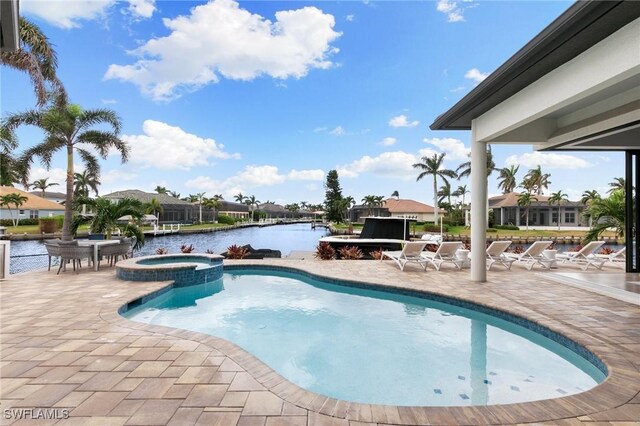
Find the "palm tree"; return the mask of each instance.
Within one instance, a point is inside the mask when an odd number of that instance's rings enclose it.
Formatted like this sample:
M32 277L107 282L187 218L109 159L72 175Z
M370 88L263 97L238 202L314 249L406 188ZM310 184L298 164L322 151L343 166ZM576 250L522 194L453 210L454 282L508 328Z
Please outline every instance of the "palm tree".
M234 196L234 200L239 203L243 203L245 198L245 197L241 192Z
M101 183L98 177L86 170L81 173L74 173L74 196L79 197L89 197L90 191L91 189L95 194L97 198L98 195L98 187Z
M584 205L588 207L596 200L601 198L601 197L597 190L585 190L582 195L580 202ZM583 214L589 218L589 227L591 228L593 223L593 219L588 213L588 208Z
M216 200L224 200L224 198L222 194L215 194L212 198Z
M213 214L214 222L216 219L216 210L220 208L221 204L221 202L214 194L214 197L210 198L203 198L203 199L202 203L204 207L209 208L213 210Z
M591 205L586 209L586 214L593 219L594 226L585 234L585 240L588 242L599 239L600 235L609 228L614 228L617 236L623 237L625 228L625 196L624 191L619 189L614 191L606 198L597 198L593 200Z
M117 202L113 202L109 199L101 198L92 199L88 198L81 198L79 201L91 207L95 214L89 219L91 233L104 233L106 239L110 239L113 231L118 227L118 220L124 216L131 216L133 220L138 221L143 217L144 206L141 201L133 199L125 198Z
M95 155L86 148L93 148L105 160L113 147L120 153L122 162L126 162L129 154L129 149L125 142L120 139L121 121L114 111L106 109L83 110L79 105L63 104L57 104L43 110L29 110L25 112L10 115L3 121L2 126L13 132L20 125L32 125L41 129L44 133L44 140L24 152L19 161L24 172L23 180L27 182L30 167L36 157L39 157L46 168L50 168L53 154L60 150L65 150L67 158L66 194L64 220L62 236L63 240L69 240L73 239L71 228L73 209L74 152L78 154L85 165L86 170L95 176L99 176L100 167ZM106 124L111 127L111 131L105 130L95 130L91 128L102 123Z
M17 168L17 163L12 153L12 151L18 148L18 142L14 132L4 127L0 127L0 186L13 186L13 183L18 182L22 179Z
M550 174L546 173L542 173L540 164L536 168L530 169L524 177L522 185L528 192L534 192L538 195L542 195L543 189L547 189L551 182L549 180Z
M376 202L375 200L375 196L373 195L367 195L362 198L362 201L364 207L365 205L368 209L369 216L373 216L373 206L374 208Z
M494 171L498 170L493 159L492 151L491 146L487 144L486 148L487 154L487 179ZM470 177L471 173L471 161L467 161L459 165L456 171L458 179L465 177Z
M168 192L169 192L167 188L163 186L159 186L158 184L154 190L156 193L161 194L168 194ZM178 196L177 198L179 198Z
M197 203L198 201L199 211L199 223L202 224L202 203L203 197L205 194L205 192L203 192L195 194L196 198Z
M458 197L462 197L462 204L464 207L465 203L465 196L470 192L467 187L467 185L461 185L451 194L454 196Z
M252 220L255 220L254 215L256 206L257 208L261 202L259 200L255 199L257 198L253 195L251 196L244 197L245 202L249 207L251 211L251 214ZM299 205L298 208L299 210Z
M547 203L551 206L556 203L558 206L557 218L558 230L560 230L561 219L560 212L560 206L563 202L568 201L568 195L561 190L552 193L547 201Z
M438 203L442 203L445 199L447 199L447 203L450 207L451 205L451 196L453 195L451 190L451 186L449 182L445 182L440 188L438 192L439 200L438 198Z
M157 219L159 215L160 214L164 211L163 207L157 198L153 197L150 201L143 206L145 215L146 214L153 214Z
M517 179L516 175L519 170L519 165L517 166L512 165L507 168L503 168L499 169L499 181L498 188L502 189L503 195L514 191L517 186Z
M177 191L167 191L166 194L169 195L174 198L180 199L181 194L176 192Z
M383 196L375 196L374 199L375 206L379 208L383 207L383 206L385 202L385 197ZM379 216L380 212L378 209L378 214Z
M525 208L526 226L526 230L528 230L529 220L529 209L533 201L537 201L537 198L529 192L522 192L518 197L517 202L518 206Z
M625 190L625 179L621 177L617 177L619 178L614 178L614 181L608 184L610 188L608 191L610 194L617 190Z
M49 42L48 38L42 32L38 26L24 18L20 18L19 23L19 35L21 44L21 48L16 51L4 51L0 52L0 64L23 71L28 73L34 87L38 105L42 106L47 103L49 96L49 90L47 83L59 94L61 102L66 102L66 94L62 84L56 75L57 59L56 53Z
M38 189L42 191L42 198L44 198L45 197L46 189L52 186L56 186L59 184L57 183L49 183L47 182L49 178L44 178L36 180L30 184L28 185L33 189Z
M395 197L398 201L399 199L399 192L396 190L394 190L391 195L391 197Z
M18 226L19 220L19 215L18 213L19 207L23 205L29 198L25 196L17 193L10 193L0 197L0 206L7 206L14 228ZM14 218L11 209L11 205L15 206L16 212L17 213L16 218Z
M438 177L442 178L444 182L448 182L447 178L454 178L458 176L455 171L443 168L443 159L446 153L442 153L438 154L434 154L432 157L422 156L421 162L413 164L413 168L416 168L422 170L415 181L418 181L426 176L433 175L434 210L434 220L436 224L438 221L438 196L437 192L438 183L437 181Z

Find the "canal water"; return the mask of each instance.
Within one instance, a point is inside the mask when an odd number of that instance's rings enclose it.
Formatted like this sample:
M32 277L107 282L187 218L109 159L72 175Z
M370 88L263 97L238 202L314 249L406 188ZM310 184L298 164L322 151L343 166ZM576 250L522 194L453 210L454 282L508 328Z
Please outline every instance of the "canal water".
M175 234L164 236L147 236L144 247L134 255L141 256L154 254L158 248L166 248L169 253L180 253L181 245L193 245L195 252L205 252L209 250L215 253L225 252L229 246L235 244L240 246L249 244L255 249L269 249L281 251L283 257L287 255L292 251L314 251L320 238L329 235L328 230L324 228L318 227L314 230L308 222L302 224L280 225L261 227L247 227L230 230L197 234ZM11 273L23 272L47 267L48 259L43 241L38 240L34 241L11 241Z

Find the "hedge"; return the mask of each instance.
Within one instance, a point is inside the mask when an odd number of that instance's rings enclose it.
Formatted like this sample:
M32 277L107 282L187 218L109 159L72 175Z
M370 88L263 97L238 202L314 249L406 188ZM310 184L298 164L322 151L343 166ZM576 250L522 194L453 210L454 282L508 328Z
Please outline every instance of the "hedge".
M503 230L519 230L521 229L517 226L513 225L494 225L494 227L492 228Z
M230 225L234 225L236 221L235 219L230 216L226 215L218 215L218 223Z
M38 225L38 219L21 219L18 221L18 225ZM0 220L0 226L3 226L8 227L13 226L13 221L10 219L4 219Z

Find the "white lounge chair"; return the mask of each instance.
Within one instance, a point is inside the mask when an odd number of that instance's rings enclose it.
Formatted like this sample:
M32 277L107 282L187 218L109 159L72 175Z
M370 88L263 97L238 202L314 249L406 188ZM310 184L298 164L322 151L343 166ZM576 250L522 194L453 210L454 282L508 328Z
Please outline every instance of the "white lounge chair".
M592 241L576 252L568 252L562 253L556 256L558 260L562 260L562 264L568 262L583 265L581 270L587 270L588 266L593 266L597 269L601 269L606 260L596 257L595 253L604 243L604 241Z
M427 251L422 253L423 258L434 266L436 270L440 270L442 264L446 262L451 262L460 270L464 261L456 257L456 251L462 247L462 242L442 242L438 247L437 252L429 252ZM426 264L425 269L426 271Z
M596 257L602 259L606 262L612 263L613 265L625 267L626 265L626 247L624 247L619 250L609 254L595 254Z
M553 260L543 257L542 252L552 244L552 241L536 241L524 252L520 254L512 253L505 253L505 256L519 263L522 263L528 270L532 270L537 263L547 270L551 267Z
M515 260L515 259L507 257L505 254L506 249L511 245L512 241L494 241L486 250L486 264L487 270L490 270L493 264L498 263L505 267L509 271L511 267Z
M403 271L406 264L410 262L415 262L419 264L426 270L426 261L421 256L422 253L427 243L426 241L405 241L403 244L403 249L399 251L383 251L380 260L381 261L386 257L396 262L401 270Z

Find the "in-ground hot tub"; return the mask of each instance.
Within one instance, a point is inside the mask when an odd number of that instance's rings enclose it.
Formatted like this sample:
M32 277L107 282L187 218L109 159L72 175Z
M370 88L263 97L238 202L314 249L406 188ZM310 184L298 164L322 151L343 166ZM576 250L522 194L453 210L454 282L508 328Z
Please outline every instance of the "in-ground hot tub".
M170 280L174 281L174 286L185 286L210 282L220 279L223 273L223 257L219 255L201 253L203 254L185 254L155 255L129 259L116 263L116 276L120 279L130 281L165 281Z

